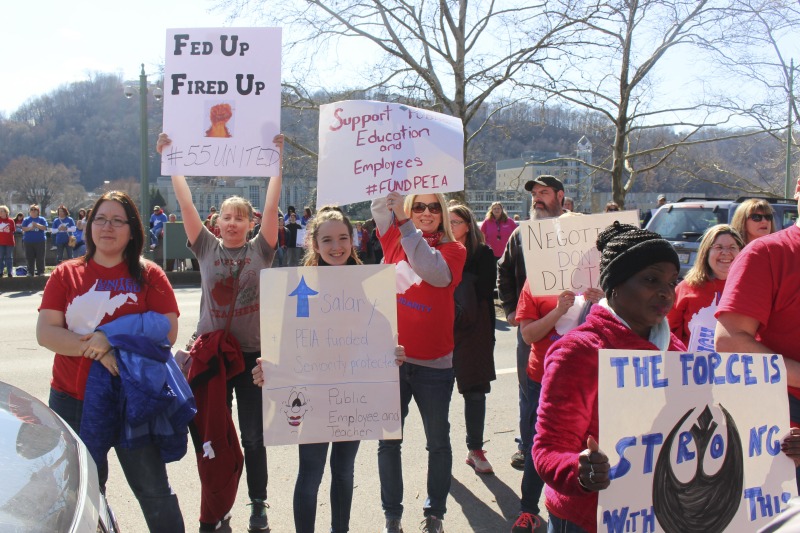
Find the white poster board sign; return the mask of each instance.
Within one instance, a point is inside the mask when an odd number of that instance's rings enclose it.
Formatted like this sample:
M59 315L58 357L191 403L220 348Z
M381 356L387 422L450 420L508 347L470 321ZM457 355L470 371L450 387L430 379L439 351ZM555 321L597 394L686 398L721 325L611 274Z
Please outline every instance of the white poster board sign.
M163 129L171 138L173 144L163 151L161 171L163 175L183 174L189 176L277 176L280 156L272 140L280 129L281 28L196 28L192 29L168 29L165 59Z
M719 531L756 531L784 509L789 499L797 494L793 461L781 451L781 439L790 432L786 374L783 357L772 354L727 354L601 350L599 354L599 446L609 457L612 481L609 488L600 492L597 518L599 532L646 531L650 532Z
M596 247L597 235L616 220L622 223L639 226L638 214L635 210L587 215L568 214L560 217L541 220L528 220L520 223L520 234L526 268L527 277L532 295L536 296L557 295L566 290L582 293L588 288L599 287L599 269L600 255Z
M342 101L320 106L317 206L347 204L386 196L389 192L396 191L403 195L414 193L460 191L464 189L463 131L461 122L458 118L401 104L370 101Z
M266 269L261 272L261 293L261 324L262 366L265 378L263 390L264 445L279 445L358 440L396 439L401 437L400 397L395 352L397 329L394 265L360 265Z

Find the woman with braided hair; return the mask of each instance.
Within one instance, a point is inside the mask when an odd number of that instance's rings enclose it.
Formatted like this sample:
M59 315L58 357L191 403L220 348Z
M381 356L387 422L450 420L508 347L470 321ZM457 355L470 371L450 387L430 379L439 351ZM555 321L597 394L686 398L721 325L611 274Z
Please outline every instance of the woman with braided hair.
M616 222L598 235L597 248L601 253L599 281L606 297L593 306L585 322L554 343L546 354L545 371L536 427L537 434L532 453L536 469L546 484L546 506L549 512L549 531L567 531L572 533L597 532L598 492L610 486L608 457L600 450L595 438L598 434L598 352L602 349L653 350L684 350L684 345L670 330L666 317L673 306L680 265L677 253L659 234Z

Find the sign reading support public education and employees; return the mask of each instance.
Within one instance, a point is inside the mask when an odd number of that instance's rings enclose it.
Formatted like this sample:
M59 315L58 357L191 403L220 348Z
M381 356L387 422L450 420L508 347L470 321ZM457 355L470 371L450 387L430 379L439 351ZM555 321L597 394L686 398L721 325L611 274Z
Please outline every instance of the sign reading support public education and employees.
M599 492L598 533L663 532L703 533L756 531L785 509L788 501L797 494L794 463L781 450L781 442L790 430L786 371L782 356L774 354L738 354L707 352L696 353L601 350L599 354L598 389L600 447L609 458L611 483L609 488Z
M168 29L165 60L163 130L172 139L172 145L163 150L161 171L162 175L211 176L274 176L279 172L279 153L272 140L280 131L281 28L195 28L191 29Z
M599 288L599 272L600 254L595 246L598 234L615 221L639 226L638 214L635 210L618 212L583 215L570 213L560 217L520 222L520 233L527 276L532 296L557 295L566 290L581 293L592 287Z
M395 279L395 265L359 265L262 269L260 281L263 289L260 296L261 318L262 368L264 373L263 400L264 440L266 445L278 445L361 440L392 439L401 438L400 394L395 354L397 334Z
M459 118L401 104L370 101L342 101L320 106L317 207L329 204L341 205L382 197L395 190L401 194L447 192L464 190L463 128Z

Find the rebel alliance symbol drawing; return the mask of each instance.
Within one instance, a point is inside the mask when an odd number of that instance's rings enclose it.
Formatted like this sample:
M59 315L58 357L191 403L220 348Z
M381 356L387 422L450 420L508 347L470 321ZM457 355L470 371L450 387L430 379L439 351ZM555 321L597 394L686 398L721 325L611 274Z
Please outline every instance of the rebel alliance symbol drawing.
M688 410L670 432L659 453L653 476L653 504L656 517L663 530L670 533L713 533L722 532L734 517L740 505L744 479L744 471L742 445L734 420L724 406L718 405L724 416L727 429L727 438L725 456L719 471L713 475L706 474L703 465L709 445L714 439L715 445L721 443L721 437L714 438L714 433L718 425L714 420L710 409L707 405L689 432L696 445L696 468L694 477L686 482L681 482L673 471L671 458L673 441L684 423L696 408Z

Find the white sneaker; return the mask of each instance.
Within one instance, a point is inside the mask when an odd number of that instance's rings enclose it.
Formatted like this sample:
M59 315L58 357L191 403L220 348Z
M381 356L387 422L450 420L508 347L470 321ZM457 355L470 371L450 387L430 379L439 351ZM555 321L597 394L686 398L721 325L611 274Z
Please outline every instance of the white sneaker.
M387 518L385 522L385 526L382 533L403 533L403 529L401 524L401 520L397 518Z
M492 466L485 456L485 450L470 450L466 458L465 462L472 467L477 473L484 474L493 474L494 472Z

